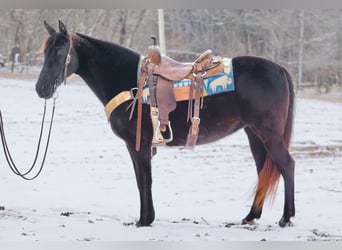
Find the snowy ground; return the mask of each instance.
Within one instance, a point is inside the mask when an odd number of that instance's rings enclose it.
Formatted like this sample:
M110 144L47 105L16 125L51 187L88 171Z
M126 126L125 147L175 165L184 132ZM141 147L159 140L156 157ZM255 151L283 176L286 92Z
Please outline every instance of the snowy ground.
M196 147L194 152L177 149L160 148L157 155L153 160L153 192L157 219L150 228L136 228L133 224L139 217L139 199L132 164L123 142L113 134L106 120L102 105L85 85L73 84L60 87L55 120L47 161L42 173L36 180L29 182L23 180L11 173L1 151L0 156L0 207L5 207L0 213L0 241L26 240L33 241L108 241L144 240L171 241L235 240L239 241L282 240L288 241L342 240L342 104L305 99L297 99L295 126L292 147L292 153L296 161L296 217L292 220L295 226L288 228L279 228L277 222L282 215L283 199L283 182L279 184L278 194L273 204L266 203L262 218L254 226L240 225L241 219L248 213L252 200L253 189L257 179L256 172L246 137L242 131L215 143ZM17 163L24 171L32 161L39 130L43 104L34 91L35 81L14 80L0 78L0 105L4 118L8 142Z

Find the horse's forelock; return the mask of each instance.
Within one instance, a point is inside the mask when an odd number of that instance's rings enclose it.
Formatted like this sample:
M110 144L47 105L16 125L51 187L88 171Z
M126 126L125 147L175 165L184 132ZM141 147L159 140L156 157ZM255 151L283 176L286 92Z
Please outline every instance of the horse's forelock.
M50 36L45 39L40 47L39 51L40 53L44 53L44 52L50 45L54 46L55 45L56 39L58 37L54 36Z
M45 39L41 45L39 49L39 53L44 53L45 49L47 48L49 37Z

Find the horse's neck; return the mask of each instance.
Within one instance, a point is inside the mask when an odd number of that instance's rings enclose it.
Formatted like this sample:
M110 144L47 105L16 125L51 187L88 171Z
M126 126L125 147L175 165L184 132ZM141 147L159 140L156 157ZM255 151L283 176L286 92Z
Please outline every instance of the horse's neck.
M122 91L130 89L137 86L137 69L140 57L140 54L115 44L103 43L101 41L93 40L89 41L82 38L75 47L79 58L79 68L75 73L81 76L94 93L104 105L116 95Z

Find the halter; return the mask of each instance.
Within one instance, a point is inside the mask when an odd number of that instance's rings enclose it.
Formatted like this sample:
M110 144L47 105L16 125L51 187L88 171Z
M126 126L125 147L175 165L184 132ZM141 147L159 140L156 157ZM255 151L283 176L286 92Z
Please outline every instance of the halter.
M67 74L67 68L71 60L71 50L73 46L72 37L69 33L68 31L67 35L68 33L69 46L68 53L65 61L64 74L64 83L66 86Z
M66 85L67 79L67 69L69 64L71 60L71 50L73 46L72 37L69 33L69 31L67 34L69 42L69 46L67 55L65 60L64 67L64 78L62 82L64 82L64 85ZM54 87L54 91L56 91L56 90L59 85L57 83L57 78L55 81Z

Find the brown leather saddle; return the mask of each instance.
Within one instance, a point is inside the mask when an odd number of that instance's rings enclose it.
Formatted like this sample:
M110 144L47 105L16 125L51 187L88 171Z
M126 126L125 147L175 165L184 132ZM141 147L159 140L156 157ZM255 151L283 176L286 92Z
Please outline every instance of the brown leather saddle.
M223 71L223 66L221 57L217 56L212 56L212 51L208 50L201 54L194 62L188 63L179 62L165 55L161 55L160 48L156 45L151 45L148 50L148 56L142 61L138 90L138 116L137 127L136 150L140 150L142 99L143 86L147 83L150 96L149 102L151 110L151 116L153 127L153 135L152 146L163 145L173 140L173 135L171 125L169 119L169 113L173 111L177 106L172 83L178 81L185 79L191 79L192 82L189 93L188 119L192 124L190 128L185 147L193 149L196 144L199 131L199 126L200 120L199 116L200 108L200 100L202 96L203 86L203 79L207 77L219 74ZM163 133L168 130L168 138L164 138Z

